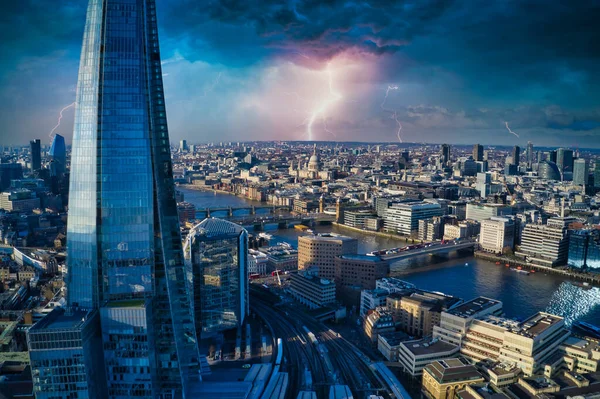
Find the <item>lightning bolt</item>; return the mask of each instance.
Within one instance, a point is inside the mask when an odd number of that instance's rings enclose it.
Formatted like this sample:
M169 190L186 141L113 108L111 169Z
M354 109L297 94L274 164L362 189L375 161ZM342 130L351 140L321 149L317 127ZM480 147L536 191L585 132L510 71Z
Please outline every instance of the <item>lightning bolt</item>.
M328 63L326 71L328 77L329 97L315 108L313 109L307 122L307 130L308 140L312 142L312 128L315 121L318 116L325 117L325 113L330 106L341 99L342 99L342 95L336 92L333 87L333 74L330 67L330 63ZM325 128L327 132L332 133L329 129Z
M63 116L63 112L70 108L74 107L77 104L74 102L66 106L60 110L58 120L56 125L51 131L49 135L50 138L52 139L55 132L58 127L60 127Z
M394 120L398 126L397 135L398 139L400 143L403 143L403 141L400 134L403 128L401 123L398 119L398 115L396 110L393 110L385 107L385 104L389 95L389 92L393 90L397 90L400 88L396 85L388 85L387 89L386 90L385 96L380 106L383 111L386 112L391 113L390 118Z
M510 133L514 135L518 138L520 138L520 136L518 134L511 130L508 124L508 122L505 122L505 125L506 127L509 132Z

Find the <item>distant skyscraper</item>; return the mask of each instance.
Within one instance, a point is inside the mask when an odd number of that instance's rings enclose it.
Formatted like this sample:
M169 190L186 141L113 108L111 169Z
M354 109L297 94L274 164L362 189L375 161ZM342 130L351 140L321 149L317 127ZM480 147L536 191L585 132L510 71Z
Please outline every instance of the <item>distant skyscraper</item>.
M41 169L41 139L38 139L30 141L31 163L31 167L32 171L36 171Z
M52 176L59 176L65 173L66 169L66 146L65 142L64 137L59 134L55 134L51 144L50 150L48 154L50 159L50 171Z
M443 164L447 164L450 160L450 145L446 144L443 144L442 143L440 157L441 155L441 161Z
M154 0L89 0L78 83L71 164L69 214L67 229L68 296L65 311L58 310L34 326L29 336L31 365L36 398L191 398L193 385L200 381L200 358L196 341L196 332L186 288L186 277L173 181ZM55 163L65 152L64 139L56 134L51 151Z
M240 226L231 222L219 219L208 218L193 228L186 239L185 250L190 295L192 299L192 308L195 316L196 336L201 339L207 338L223 331L241 326L248 313L248 232Z
M185 140L180 140L179 147L180 151L187 151L188 149L187 141Z
M482 145L478 144L475 144L473 148L473 159L476 161L483 161L484 150Z
M587 270L591 272L600 273L600 230L572 230L569 236L568 264L571 266Z
M536 160L534 150L533 144L530 140L527 145L527 164L530 169L532 165L535 161Z
M23 176L22 168L21 164L15 163L0 163L0 190L5 190L11 186L11 181L14 179L21 179Z
M600 188L600 160L596 160L595 162L594 171L594 187L596 188Z
M557 151L555 150L551 150L553 151L549 151L549 157L548 159L550 162L557 163Z
M521 150L519 146L514 146L512 152L512 164L518 166L520 162L520 158Z
M588 184L589 170L589 166L587 160L583 158L579 158L574 161L573 176L573 184L583 186Z
M574 163L573 154L573 150L561 148L557 149L557 160L556 162L559 169L563 174L566 172L573 172L573 161Z

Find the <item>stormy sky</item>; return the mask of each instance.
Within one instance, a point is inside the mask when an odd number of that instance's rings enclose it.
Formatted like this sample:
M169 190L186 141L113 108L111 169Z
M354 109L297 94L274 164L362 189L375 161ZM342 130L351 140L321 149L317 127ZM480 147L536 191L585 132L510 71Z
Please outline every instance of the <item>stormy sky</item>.
M184 138L191 142L268 140L397 141L414 142L523 145L528 141L545 146L600 147L600 1L507 0L503 1L437 0L388 1L298 0L157 0L168 117L172 142ZM20 144L37 137L47 144L61 108L74 102L80 51L87 1L22 0L1 2L0 15L0 144ZM59 132L71 141L73 109L66 110ZM506 130L506 122L519 137Z

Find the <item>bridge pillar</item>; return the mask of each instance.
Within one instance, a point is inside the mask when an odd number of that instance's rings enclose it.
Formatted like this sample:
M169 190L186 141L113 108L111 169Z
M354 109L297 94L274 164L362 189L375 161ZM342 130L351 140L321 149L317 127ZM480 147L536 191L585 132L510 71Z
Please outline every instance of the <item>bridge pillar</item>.
M210 208L206 208L206 218L210 218L211 217Z
M233 211L232 207L229 207L228 210L228 217L233 217Z
M250 214L252 215L256 215L256 209L254 205L252 207L251 205Z

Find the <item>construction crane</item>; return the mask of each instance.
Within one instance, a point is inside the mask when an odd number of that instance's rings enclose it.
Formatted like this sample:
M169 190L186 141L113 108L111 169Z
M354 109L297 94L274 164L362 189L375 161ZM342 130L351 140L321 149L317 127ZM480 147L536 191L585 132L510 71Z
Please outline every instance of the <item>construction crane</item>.
M511 193L511 192L506 182L507 181L503 181L505 189L506 187L507 192L511 197L511 205L515 205L517 201L516 200L516 193Z

